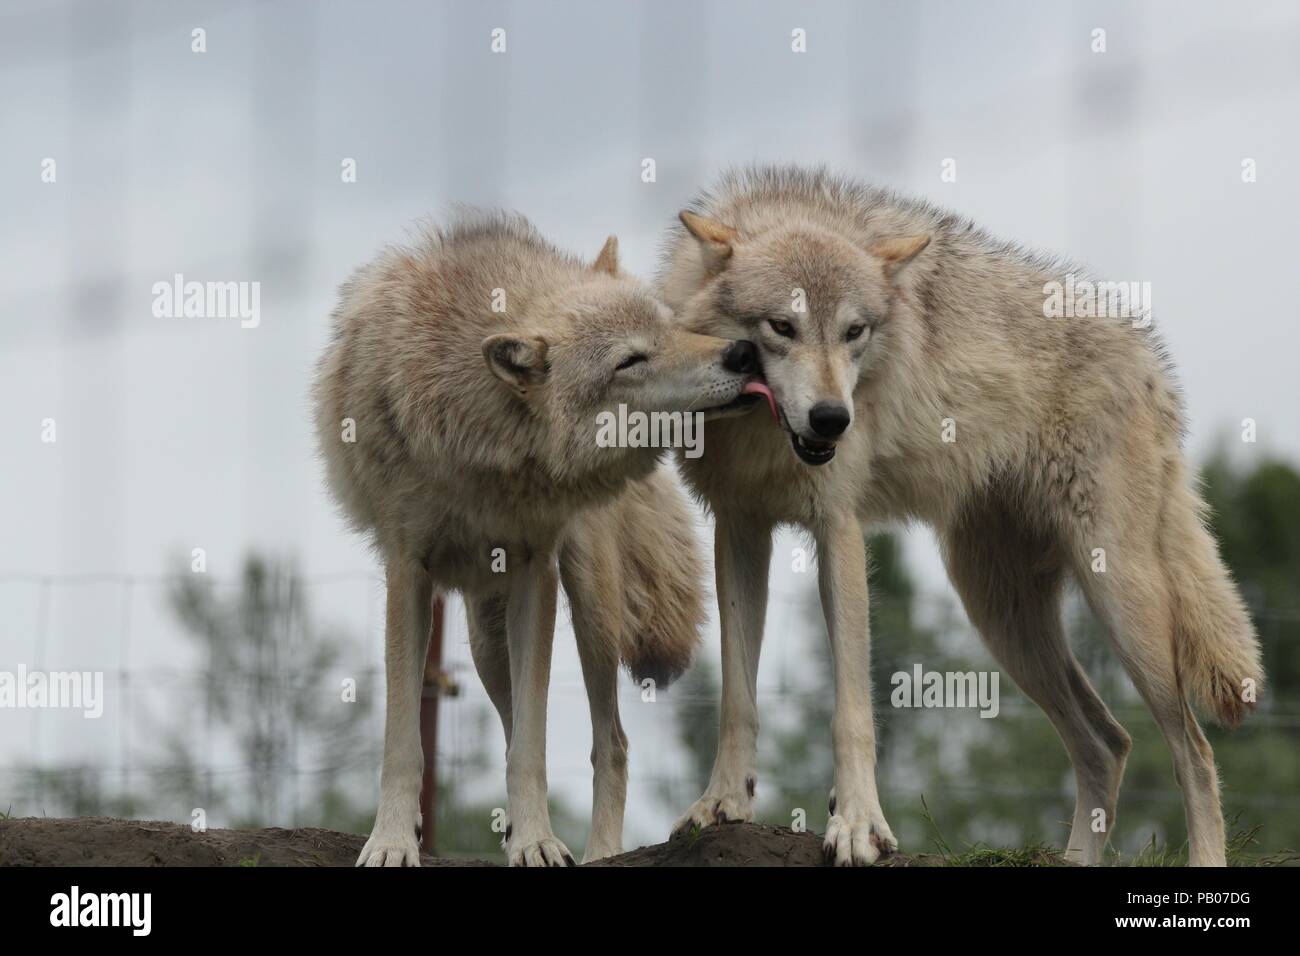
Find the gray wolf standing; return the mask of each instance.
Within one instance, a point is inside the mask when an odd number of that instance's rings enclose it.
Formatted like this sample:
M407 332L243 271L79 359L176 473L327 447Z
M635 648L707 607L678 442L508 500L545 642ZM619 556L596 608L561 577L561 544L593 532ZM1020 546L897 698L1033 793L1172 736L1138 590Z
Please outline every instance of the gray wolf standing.
M385 653L387 704L380 800L374 828L357 865L418 865L417 828L422 759L418 727L421 674L429 633L433 589L462 591L468 610L472 657L506 732L509 827L504 845L510 865L563 865L573 860L549 824L545 760L546 706L558 582L569 595L593 723L594 800L588 860L620 852L625 797L627 744L617 710L616 679L620 656L635 675L668 681L688 666L701 620L700 570L684 501L669 478L657 471L658 447L603 447L597 440L599 414L619 405L641 414L715 410L742 405L754 363L752 346L686 332L640 284L618 272L616 243L612 236L593 266L555 250L521 217L468 214L409 248L391 248L355 273L341 290L332 343L319 364L314 393L317 433L330 487L353 526L369 535L385 565L387 585Z
M728 175L688 210L667 244L660 294L690 330L755 342L780 428L757 413L710 425L708 454L680 461L684 477L716 515L716 562L724 673L719 750L708 788L678 827L752 818L757 728L756 678L766 605L771 531L780 522L807 528L817 540L819 585L834 660L833 786L824 848L840 864L868 864L897 846L878 800L869 668L867 568L862 524L880 519L920 519L936 530L952 581L991 653L1056 726L1074 765L1078 796L1067 853L1084 864L1101 860L1131 740L1094 691L1068 647L1060 618L1061 592L1068 575L1078 582L1168 742L1185 806L1192 865L1225 863L1224 829L1212 752L1187 702L1232 726L1252 707L1263 676L1252 623L1204 525L1204 504L1192 487L1180 447L1182 411L1164 356L1146 323L1103 317L1045 319L1045 293L1079 270L994 239L954 215L819 171L762 167ZM1095 810L1104 813L1104 830L1094 829Z

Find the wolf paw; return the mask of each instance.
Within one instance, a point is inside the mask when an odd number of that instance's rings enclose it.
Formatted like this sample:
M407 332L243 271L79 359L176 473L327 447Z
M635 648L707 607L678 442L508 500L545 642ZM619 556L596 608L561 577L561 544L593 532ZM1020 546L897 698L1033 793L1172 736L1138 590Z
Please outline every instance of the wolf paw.
M510 841L507 851L507 864L513 867L558 867L575 866L576 862L565 844L553 836L548 836L535 840L526 842L522 839Z
M356 863L356 867L383 867L420 866L419 845L414 831L393 830L388 831L375 828L363 848Z
M896 852L898 844L880 810L858 814L833 814L828 820L823 849L827 862L837 866L865 866L873 864L879 858Z
M748 795L716 797L707 794L694 803L675 824L672 831L673 837L689 832L693 829L702 829L711 825L722 824L751 822L753 818L752 797Z

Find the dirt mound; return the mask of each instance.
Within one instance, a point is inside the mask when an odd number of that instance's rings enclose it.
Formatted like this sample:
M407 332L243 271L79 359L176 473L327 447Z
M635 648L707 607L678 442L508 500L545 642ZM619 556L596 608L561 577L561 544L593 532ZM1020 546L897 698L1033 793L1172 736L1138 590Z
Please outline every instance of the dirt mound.
M354 866L366 837L316 828L239 830L215 828L198 834L185 825L94 817L69 819L28 818L0 820L0 866ZM716 867L811 867L824 865L820 835L751 823L710 827L657 845L645 846L592 865L601 866ZM953 861L937 857L897 854L876 864L892 866L952 865ZM501 859L485 860L425 857L421 858L424 866L499 866ZM1059 859L1016 860L1013 865L1060 865ZM980 860L978 865L1009 865L1007 860Z
M239 830L213 829L200 833L175 823L131 821L96 817L69 819L22 818L0 821L0 866L194 866L205 867L244 866L353 866L366 837L316 828ZM425 866L468 865L492 865L483 861L435 859L427 856L422 860Z
M642 847L591 865L604 866L712 867L815 867L828 865L823 858L823 836L810 832L795 832L789 828L749 824L729 824L709 828L675 838L666 843ZM1038 866L1064 865L1056 853L1039 848L1023 851L979 851L961 859L931 854L895 854L877 861L876 867L947 866L955 865Z
M665 843L642 847L591 865L598 866L724 867L811 867L824 865L821 836L808 832L797 833L790 829L748 824L730 824L711 827L675 838Z

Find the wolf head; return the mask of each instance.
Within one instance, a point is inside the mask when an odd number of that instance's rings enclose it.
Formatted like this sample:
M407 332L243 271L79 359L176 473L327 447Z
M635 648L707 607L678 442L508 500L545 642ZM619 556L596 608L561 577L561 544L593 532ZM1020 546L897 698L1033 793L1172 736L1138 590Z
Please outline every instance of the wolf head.
M551 469L571 475L626 475L630 466L641 472L653 466L661 451L653 447L611 447L596 440L603 415L702 413L709 417L737 413L760 398L752 384L757 378L756 352L752 344L687 331L642 284L618 271L616 238L610 237L593 266L576 281L556 288L531 303L519 330L490 335L481 342L487 367L506 391L529 408L532 419L547 433L548 459L562 466Z
M698 247L699 267L691 272L697 288L688 291L679 317L689 329L755 342L763 376L771 390L781 425L789 432L794 453L806 464L823 465L834 457L837 443L853 425L854 392L863 374L885 358L889 345L888 319L894 299L905 290L906 267L929 243L928 235L903 236L860 247L844 235L810 219L793 218L788 222L749 238L723 222L683 210L679 218Z

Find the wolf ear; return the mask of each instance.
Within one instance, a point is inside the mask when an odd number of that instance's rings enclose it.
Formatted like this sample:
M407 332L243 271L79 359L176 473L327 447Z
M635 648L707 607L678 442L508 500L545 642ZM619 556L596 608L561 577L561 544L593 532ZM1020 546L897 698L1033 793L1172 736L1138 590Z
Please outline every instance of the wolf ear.
M927 235L880 240L867 248L869 253L883 260L886 275L891 278L928 246L931 238Z
M525 396L529 388L537 385L545 380L548 370L546 359L548 346L547 340L537 337L518 337L508 334L497 334L483 340L482 349L485 360L491 372L520 396Z
M691 235L699 242L706 275L710 277L719 273L726 267L733 253L733 246L738 238L737 230L716 220L704 217L684 209L679 215L679 219Z
M593 271L602 272L612 276L617 276L619 267L618 256L619 250L617 237L611 234L607 239L592 267Z

